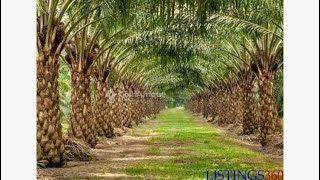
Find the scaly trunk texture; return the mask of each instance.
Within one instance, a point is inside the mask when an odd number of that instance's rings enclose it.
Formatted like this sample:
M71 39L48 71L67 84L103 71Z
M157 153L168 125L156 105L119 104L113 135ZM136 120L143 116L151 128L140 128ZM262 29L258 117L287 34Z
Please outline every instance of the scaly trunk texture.
M96 80L94 85L95 91L95 102L93 110L94 121L95 121L97 125L96 127L97 135L100 136L105 136L104 127L106 125L104 122L104 114L106 113L105 110L106 109L104 101L105 100L104 93L102 86L103 82L98 80Z
M132 118L136 126L137 125L139 124L139 111L138 113L139 103L138 101L139 97L137 95L138 92L136 88L132 91L135 93L133 97L131 97L132 101Z
M236 123L237 125L241 125L243 121L244 113L245 110L244 105L244 94L243 89L239 86L237 87L236 96L236 107L237 105L236 110Z
M225 90L223 90L220 101L219 106L221 106L219 115L219 119L218 124L221 125L225 125L227 120L227 116L228 118L230 113L228 110L228 101L229 99L228 92L225 88Z
M266 146L268 144L269 140L268 135L270 135L274 132L278 113L277 112L276 104L275 99L273 93L273 81L274 75L270 72L266 71L265 70L259 78L259 91L261 103L261 109L259 121L260 125L260 141L262 146Z
M138 94L136 98L135 97L136 104L135 102L136 116L136 123L137 125L141 123L142 121L142 109L143 111L142 106L143 102L142 101L142 97L140 97L141 93L141 91L139 90L137 90L137 94Z
M60 121L59 97L58 84L58 72L59 66L57 57L44 56L40 56L37 60L37 160L44 160L48 161L48 166L61 166L65 164L65 152L64 145L62 139L62 129Z
M113 121L116 128L121 128L122 126L122 120L121 118L122 114L121 116L122 111L120 106L121 104L121 98L122 100L120 89L119 91L119 87L116 87L114 91L115 94L114 101L112 104L113 117Z
M113 128L118 127L118 117L117 110L118 106L117 105L117 101L118 95L114 87L109 90L109 98L108 103L109 101L109 120L112 125Z
M211 119L209 119L209 122L212 122L214 118L214 95L212 91L210 91L209 98L209 104L207 110L208 108L207 112L208 110L208 116L211 116Z
M73 69L72 74L72 86L71 109L71 114L70 118L71 126L69 133L72 137L72 135L79 139L82 139L93 147L97 144L97 137L96 126L93 117L92 112L92 108L90 92L90 77L83 72L79 72L75 69Z
M59 96L58 81L59 62L58 58L64 48L64 44L63 40L65 35L65 28L63 24L54 19L54 24L51 31L48 35L47 33L48 24L43 20L48 18L47 14L43 14L37 17L37 90L37 160L43 160L47 161L47 166L63 166L65 163L65 151L62 136L62 129L60 121Z
M208 118L209 112L209 95L207 94L206 93L204 97L204 101L203 106L204 104L203 110L203 114L204 118Z
M216 99L214 104L215 108L214 107L215 111L213 115L214 119L216 119L215 123L220 124L221 124L222 120L222 118L221 114L225 113L223 111L223 96L222 98L223 93L221 89L219 89L216 93L215 95Z
M212 93L211 102L211 113L212 121L211 119L212 123L218 115L217 111L218 111L217 105L218 103L217 92L215 89Z
M131 103L131 96L132 94L129 87L128 83L125 83L124 100L125 108L124 106L125 113L124 126L130 128L132 128L132 124L131 113L132 110L131 109L132 104Z
M111 87L107 92L106 98L106 102L105 102L107 107L106 108L106 116L104 118L105 122L106 121L108 129L107 129L106 133L107 137L111 137L115 136L114 131L114 127L115 127L114 123L114 119L113 121L115 115L114 114L113 107L112 107L114 103L114 99L116 95Z
M230 94L229 97L229 101L228 105L229 103L228 109L229 107L229 117L227 119L227 124L235 124L237 120L237 113L238 107L237 96L234 88L232 88L229 93Z
M119 124L119 128L123 128L126 120L126 109L127 107L125 99L125 95L124 88L122 83L120 83L118 90L118 98L119 96L118 103L118 112Z
M95 86L96 96L96 102L94 108L94 114L95 120L98 125L98 134L99 136L112 137L113 133L113 127L112 127L110 122L109 121L110 118L108 116L110 115L108 114L109 106L108 97L107 82L100 80L96 80Z
M247 79L245 83L243 88L244 90L244 100L245 106L244 110L243 129L243 134L247 135L252 134L254 134L258 129L258 122L256 111L257 110L256 107L254 100L253 91L253 80L251 79Z

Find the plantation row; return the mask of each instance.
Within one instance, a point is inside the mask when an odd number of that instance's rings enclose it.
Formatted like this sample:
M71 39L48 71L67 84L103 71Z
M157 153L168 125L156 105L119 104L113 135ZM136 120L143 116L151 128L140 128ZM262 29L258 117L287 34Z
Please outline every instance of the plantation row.
M58 81L61 63L67 66L71 72L71 89L70 112L68 136L79 139L94 147L98 142L98 136L113 137L115 128L131 127L140 123L143 118L152 117L164 107L164 98L159 96L149 96L153 91L142 81L146 80L140 74L132 70L127 70L126 64L119 63L131 58L126 47L122 46L120 42L115 42L111 40L104 28L104 24L100 22L99 18L94 17L97 7L108 9L108 2L102 5L97 2L87 3L68 0L62 4L57 0L50 1L39 1L37 24L37 135L37 160L43 162L48 166L63 166L66 160L62 133L60 103L59 93L60 89ZM116 30L111 36L115 37L115 33L120 33ZM94 90L90 90L93 83ZM97 23L88 23L96 20Z
M168 0L138 0L134 1L122 0L37 0L37 160L44 162L49 166L61 166L65 164L65 149L63 141L61 124L62 118L69 124L68 137L81 140L93 147L98 143L98 136L111 137L115 135L114 128L128 128L140 123L143 118L152 117L167 105L170 99L178 98L180 105L188 100L188 109L195 113L202 113L206 117L210 115L217 124L238 124L243 127L244 134L260 132L261 144L267 146L269 137L282 129L278 119L277 105L282 105L281 101L275 101L274 87L281 89L281 83L275 83L275 76L282 70L283 58L283 2L279 0L239 0L231 1L219 0L211 1L189 0L174 1ZM67 116L60 110L62 102L69 112ZM61 84L60 80L68 76L68 80ZM67 68L70 74L63 73L63 68Z
M274 90L274 74L276 69L272 69L268 71L269 68L265 68L266 70L262 70L263 73L254 73L251 68L238 73L236 81L219 84L214 84L205 89L201 92L194 94L188 102L187 107L190 111L196 114L202 114L204 118L212 118L210 121L223 126L234 124L242 127L242 135L247 135L259 133L260 142L263 147L271 143L274 136L282 136L283 128L283 124L281 121L278 113L276 100Z
M70 126L68 136L77 138L86 142L93 147L97 144L98 136L109 137L114 137L114 128L121 128L125 127L130 128L134 125L138 125L143 118L150 117L157 113L164 108L164 101L163 97L155 96L148 96L147 90L144 90L143 86L126 80L121 81L111 88L108 88L106 80L100 79L94 80L95 89L94 91L96 96L95 103L92 103L90 92L89 85L83 82L79 83L80 77L76 76L72 76L72 94L71 103ZM51 100L47 93L49 89L44 87L38 86L37 107L37 160L46 159L50 165L62 165L65 161L65 150L63 145L61 123L59 120L60 115L58 99L55 101ZM58 89L57 85L53 85L51 91L57 93ZM88 77L82 80L89 82L90 78ZM135 93L139 93L139 96L134 96ZM39 75L38 80L42 77ZM45 85L52 83L48 82Z

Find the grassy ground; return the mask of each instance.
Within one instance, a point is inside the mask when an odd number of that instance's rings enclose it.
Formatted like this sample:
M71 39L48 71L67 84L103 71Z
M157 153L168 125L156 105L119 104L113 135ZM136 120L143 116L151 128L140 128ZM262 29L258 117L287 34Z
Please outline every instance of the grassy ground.
M212 172L219 169L243 170L258 169L282 169L282 162L275 162L264 154L254 151L245 147L238 141L230 137L220 130L209 125L201 123L190 114L183 109L176 108L167 110L157 115L158 125L147 127L136 127L133 132L134 136L142 136L146 134L154 134L148 140L149 147L148 150L150 155L165 156L169 158L148 159L132 164L124 169L127 174L144 179L205 179L206 171Z

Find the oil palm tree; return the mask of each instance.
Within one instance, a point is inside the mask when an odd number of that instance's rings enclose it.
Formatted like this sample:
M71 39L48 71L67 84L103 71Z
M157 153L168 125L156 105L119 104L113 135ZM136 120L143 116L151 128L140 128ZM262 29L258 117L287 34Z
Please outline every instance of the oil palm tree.
M66 18L67 11L71 11L71 8L76 1L72 0L61 1L59 0L38 0L37 3L37 160L43 160L47 162L48 166L62 166L65 162L65 153L64 146L62 142L62 136L60 120L61 113L59 107L58 77L59 65L59 57L64 49L67 39L71 36L73 36L73 30L79 24L75 23L86 17L92 10L82 15ZM84 7L82 5L77 9L72 9L75 15ZM71 24L72 21L76 22Z
M264 147L268 142L268 135L275 133L275 129L278 119L278 115L275 98L274 89L274 77L276 72L282 63L281 54L283 50L283 41L277 37L272 34L268 34L258 38L255 42L254 50L249 50L251 54L252 58L256 58L256 62L253 68L257 73L258 82L259 90L259 95L261 103L261 107L259 122L260 120L260 129L261 143Z
M70 66L72 75L72 98L71 102L72 106L71 116L70 120L71 126L69 134L84 140L93 147L97 144L97 129L100 134L106 129L106 125L101 124L102 122L101 118L105 116L105 115L96 110L95 114L99 114L100 118L93 117L92 106L92 100L90 94L90 89L91 77L93 69L93 65L97 59L106 58L106 61L111 61L108 59L116 58L112 56L108 57L104 56L107 50L109 56L111 47L117 44L114 40L117 32L112 35L113 29L117 25L109 26L109 25L116 22L114 18L117 14L121 20L124 19L125 14L122 13L127 10L122 8L123 3L127 3L124 1L120 2L116 1L103 1L100 3L94 2L85 4L83 10L79 14L85 14L92 9L96 10L79 21L73 22L79 24L77 28L74 29L74 36L70 37L68 43L66 50L67 51L66 60ZM108 76L109 72L105 68L102 72L96 71L98 76L96 79L96 90L100 90L106 92L107 87L103 87L107 77L101 77L104 76ZM102 92L98 92L98 99L101 99ZM82 4L76 4L80 6Z
M71 69L72 94L71 101L71 110L70 121L71 127L69 130L69 134L77 138L85 140L89 144L94 147L97 142L96 133L96 125L92 115L92 104L90 92L90 78L91 68L94 60L96 59L97 49L100 46L96 43L91 43L97 40L95 38L91 39L86 34L82 36L82 40L80 40L80 34L74 37L74 42L71 42L67 47L67 53L66 60L69 64Z
M245 63L245 74L248 74L243 79L246 84L247 98L252 105L252 99L250 91L252 91L252 83L255 77L257 80L259 88L259 96L261 104L259 112L259 125L261 144L264 146L268 144L268 135L272 135L275 131L275 125L277 122L276 104L274 100L273 85L274 74L282 65L283 37L283 32L282 28L283 20L283 1L273 0L275 1L260 1L256 3L250 2L249 4L245 3L238 4L240 6L244 6L237 11L221 12L213 15L209 21L215 22L219 26L227 27L236 34L241 34L228 39L228 41L235 41L233 45L233 53L225 52L228 54L232 54L235 60L239 60L244 63L244 55L249 57L245 59L250 59L250 63ZM248 133L252 133L255 126L248 125L253 123L250 119L244 129ZM243 51L239 54L234 52L239 50ZM251 113L254 109L249 105ZM246 116L253 118L252 114Z
M124 46L121 42L122 37L118 37L116 41L111 41L107 42L102 46L106 46L106 49L101 51L102 52L98 55L98 59L94 66L95 70L94 74L95 82L95 89L97 96L95 107L95 118L100 128L100 135L104 135L108 137L113 135L113 130L114 126L121 126L117 118L121 120L125 118L125 113L117 112L120 110L127 110L121 107L121 102L124 106L126 102L126 96L125 92L126 84L123 79L119 79L122 75L118 73L116 68L119 64L121 62L129 60L134 56L134 53L129 51L131 48ZM109 116L107 110L112 111L112 116ZM115 83L109 81L118 81ZM112 37L115 38L115 36Z

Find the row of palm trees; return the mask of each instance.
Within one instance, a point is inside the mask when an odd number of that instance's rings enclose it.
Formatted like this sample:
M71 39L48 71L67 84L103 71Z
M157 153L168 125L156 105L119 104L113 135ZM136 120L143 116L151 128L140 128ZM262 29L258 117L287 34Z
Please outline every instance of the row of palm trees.
M283 2L275 0L274 1L244 2L238 4L237 10L230 10L214 14L208 18L208 22L215 22L214 28L216 32L213 37L209 36L212 42L209 46L205 46L202 57L211 63L212 69L209 64L206 79L206 85L198 87L194 91L190 92L190 98L187 106L190 111L199 114L203 114L205 118L210 115L217 124L237 124L243 127L243 134L252 134L258 132L262 146L269 145L275 135L282 132L282 127L278 117L277 104L275 98L275 79L283 64Z
M71 101L70 127L68 131L68 135L82 140L93 147L98 143L98 136L114 137L114 128L131 127L135 124L139 124L143 118L154 115L164 108L163 97L153 94L151 89L142 82L139 74L125 74L131 68L125 68L125 64L119 63L133 58L121 40L127 35L123 31L124 25L117 22L116 16L122 13L121 7L116 6L118 1L99 2L95 1L82 1L68 0L64 1L54 0L39 0L37 16L37 160L45 161L48 166L61 166L65 164L65 150L62 137L61 114L59 107L59 90L58 83L60 59L64 61L71 71ZM90 87L93 82L95 98L92 98L92 91ZM110 22L114 22L113 26L105 28Z
M194 112L207 114L212 113L222 116L221 123L233 122L233 114L237 115L237 122L245 121L247 134L257 129L256 121L253 117L259 116L259 126L263 143L273 127L276 111L273 92L273 77L282 64L282 0L267 0L257 1L253 0L228 2L223 0L208 1L190 0L177 1L163 0L138 0L134 2L126 0L37 0L37 150L38 160L46 160L50 166L62 166L65 162L61 126L61 118L58 80L61 61L68 67L71 73L70 127L67 134L86 142L93 147L97 144L98 136L113 137L115 127L129 127L140 122L143 117L151 116L164 108L164 96L154 96L152 92L161 92L193 96L187 107ZM253 105L253 93L250 93L255 81L259 87L259 106Z
M99 76L98 73L91 73L81 77L73 74L71 86L71 102L70 127L68 132L68 136L74 137L82 140L94 148L98 141L98 136L107 137L112 137L115 135L114 128L130 128L141 123L143 118L148 117L152 117L162 109L164 108L164 104L163 97L155 93L151 93L146 85L133 76L122 76L111 86L108 80L108 73L104 72L103 76ZM62 138L61 124L59 116L50 117L52 111L48 111L44 110L39 112L38 108L37 119L37 155L38 160L46 160L49 166L59 166L65 164L65 153ZM93 80L95 98L92 98L92 93L89 86L92 78ZM55 120L53 125L52 120ZM38 103L39 106L43 104Z
M271 86L268 92L269 97L262 97L266 95L260 93L266 89L260 90L258 86L258 80L252 75L243 75L247 78L232 83L220 84L219 86L213 85L206 90L202 92L195 93L190 99L187 104L187 109L193 113L199 115L201 115L209 121L221 126L226 126L231 124L235 126L240 126L242 129L242 135L246 135L259 134L260 142L263 147L270 144L275 136L281 136L283 131L283 125L279 117L273 92L275 90Z
M282 126L278 114L277 105L274 91L275 78L278 70L282 68L282 57L283 45L282 38L275 35L272 33L252 37L248 36L243 36L244 40L238 44L231 42L225 44L223 50L220 52L221 60L227 68L233 67L232 72L228 73L228 76L222 79L218 79L223 75L217 71L217 78L208 83L207 87L201 89L193 95L188 104L188 109L194 113L201 114L207 118L209 114L217 124L237 124L241 126L245 135L259 133L260 141L262 146L268 145L276 133L277 134L282 133Z
M280 131L277 127L279 122L276 100L274 91L275 77L278 71L282 69L283 59L283 46L282 29L276 25L267 23L266 28L267 33L257 33L253 34L247 33L240 33L232 31L235 34L229 35L230 39L221 41L219 46L216 46L216 59L219 59L220 65L219 69L214 69L213 77L208 81L207 86L199 89L191 99L189 106L193 112L202 112L206 117L208 112L212 113L212 118L219 117L218 123L237 123L242 125L244 134L251 134L258 131L260 135L260 142L264 147L269 143L268 136L272 135ZM199 103L210 107L204 107L199 110Z

